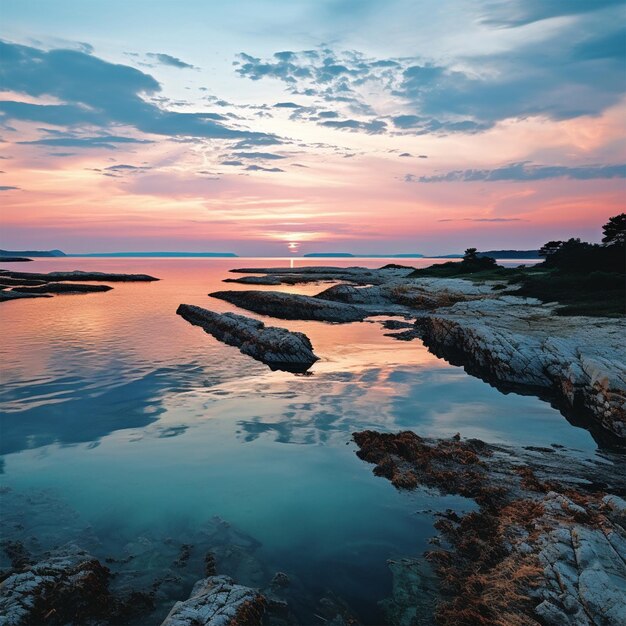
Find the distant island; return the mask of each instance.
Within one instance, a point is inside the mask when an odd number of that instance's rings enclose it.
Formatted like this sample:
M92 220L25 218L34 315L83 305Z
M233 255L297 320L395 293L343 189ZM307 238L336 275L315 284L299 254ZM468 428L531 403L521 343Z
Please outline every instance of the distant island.
M463 258L464 254L450 254L446 255L439 255L430 257L428 258L445 259L459 259Z
M308 258L424 258L424 254L415 253L393 254L359 254L340 252L333 253L329 252L330 253L312 253L304 254L303 257Z
M29 250L0 250L0 257L61 257L68 256L60 250L39 251Z
M227 252L175 252L152 251L148 252L112 252L92 253L70 254L64 255L70 257L88 257L92 258L99 257L103 258L120 257L136 257L140 258L155 257L182 258L202 258L225 257L229 258L238 257L238 254Z

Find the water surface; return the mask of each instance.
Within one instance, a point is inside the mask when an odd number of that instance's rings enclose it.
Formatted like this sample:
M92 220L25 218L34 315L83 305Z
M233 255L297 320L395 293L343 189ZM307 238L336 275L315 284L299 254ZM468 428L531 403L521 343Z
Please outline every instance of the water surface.
M314 620L316 599L332 593L348 603L367 624L381 621L377 602L390 594L391 580L386 559L422 554L432 533L432 511L469 506L461 498L443 497L427 492L399 493L356 457L350 433L366 428L388 430L411 429L424 436L461 435L520 445L563 445L592 453L596 446L587 431L572 427L556 410L537 398L503 393L430 354L419 341L401 342L386 336L377 321L340 325L311 322L268 320L272 324L307 333L320 360L306 377L275 371L212 338L174 314L179 303L195 304L219 311L238 310L228 303L207 297L209 292L223 288L230 267L289 265L289 259L86 259L41 259L28 264L27 271L80 270L148 273L163 279L154 283L114 283L111 292L2 303L0 310L4 338L1 345L0 444L4 460L3 486L11 488L12 520L41 535L43 546L84 539L99 558L150 545L140 566L154 575L170 558L167 541L195 544L201 534L208 543L219 517L246 545L249 555L229 561L242 583L265 584L276 570L289 574L302 620ZM193 558L179 588L172 589L172 600L203 573ZM313 295L329 285L271 286L270 288ZM386 260L332 260L332 265L382 266ZM321 265L329 260L300 258L294 264ZM433 261L412 259L406 263L424 266ZM18 532L5 523L4 533ZM229 284L228 288L256 288Z

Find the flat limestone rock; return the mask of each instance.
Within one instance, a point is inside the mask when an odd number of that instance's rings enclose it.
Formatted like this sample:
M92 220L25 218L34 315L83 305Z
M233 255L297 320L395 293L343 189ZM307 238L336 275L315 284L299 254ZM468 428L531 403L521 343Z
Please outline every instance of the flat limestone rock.
M208 294L213 297L224 300L242 308L261 314L283 319L313 320L343 323L361 321L368 316L368 312L353 305L321 299L315 297L271 291L220 291Z
M16 272L12 271L2 272L2 276L19 279L32 279L43 280L48 282L65 281L86 281L135 282L143 282L156 281L160 279L144 274L122 274L99 272L88 272L75 270L65 272L59 271L47 273Z
M260 624L266 609L266 600L256 589L237 584L230 578L226 576L211 576L197 582L193 588L189 598L182 602L177 602L160 626L250 626L256 624Z
M547 389L555 395L567 410L582 412L593 423L621 442L626 442L626 352L623 339L626 334L626 320L575 316L569 317L552 315L553 308L533 300L504 295L498 298L480 299L458 303L417 318L424 343L436 354L466 367L469 372L493 382Z
M241 352L268 365L272 369L279 369L299 373L307 371L318 358L314 353L310 340L305 334L277 327L267 327L263 322L246 316L229 313L220 314L194 305L181 304L176 312L192 324L201 326L205 331L224 343L238 347Z

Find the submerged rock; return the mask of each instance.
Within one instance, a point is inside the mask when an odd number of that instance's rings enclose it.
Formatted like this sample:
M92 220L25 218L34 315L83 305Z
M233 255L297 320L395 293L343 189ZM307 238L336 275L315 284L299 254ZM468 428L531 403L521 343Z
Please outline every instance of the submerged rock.
M299 332L294 332L278 327L266 327L263 322L246 316L229 313L220 314L193 305L181 304L176 312L192 324L201 326L207 332L219 340L239 348L241 352L267 364L273 369L279 369L294 372L306 372L318 358L313 352L311 343L307 336Z
M177 602L161 625L162 626L260 626L267 604L266 599L255 589L237 584L227 576L211 576L197 582L192 591L189 598L183 602Z
M474 499L480 509L463 515L448 511L435 524L450 548L431 551L426 556L439 578L441 599L435 610L435 622L443 626L467 626L495 624L594 626L616 626L626 623L626 532L624 528L626 504L617 494L626 492L623 455L608 455L603 463L585 460L555 449L515 449L474 440L461 441L460 437L435 441L422 438L409 431L393 434L365 431L354 434L361 458L376 465L374 472L389 479L399 489L413 489L421 485ZM386 606L392 624L404 624L417 600L406 594L404 582ZM418 577L422 575L419 565L403 564ZM414 579L410 584L413 589L418 587ZM403 581L411 580L404 571Z
M320 299L315 297L272 291L243 291L220 291L208 294L213 297L224 300L239 307L261 314L283 319L314 320L343 323L363 320L369 313L352 305Z

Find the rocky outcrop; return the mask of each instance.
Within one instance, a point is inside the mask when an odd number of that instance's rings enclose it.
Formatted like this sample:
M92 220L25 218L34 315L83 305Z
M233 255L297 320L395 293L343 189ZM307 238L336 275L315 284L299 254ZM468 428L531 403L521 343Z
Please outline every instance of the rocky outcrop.
M50 297L46 294L73 294L110 291L112 287L105 285L99 285L83 284L87 281L138 282L156 281L160 279L144 274L114 274L98 272L84 272L78 271L42 273L17 272L5 270L0 270L0 302L31 297Z
M161 626L253 626L260 625L266 609L266 600L257 590L237 584L230 578L226 576L211 576L196 583L188 599L183 602L177 602Z
M4 274L0 274L0 285L4 287L11 287L15 285L22 286L33 286L45 284L46 281L42 280L30 279L26 279L12 278Z
M95 620L103 620L110 614L112 599L108 589L110 571L89 554L74 547L54 553L47 558L34 564L26 565L22 563L21 571L12 574L2 582L0 589L0 626L26 626L32 624L88 624Z
M467 371L497 385L520 385L530 389L546 389L563 410L577 416L598 432L605 431L609 440L626 443L626 350L622 339L626 334L626 321L617 319L553 316L551 307L536 301L510 296L464 302L417 318L417 324L425 344L436 354L466 367Z
M401 624L407 613L417 619L410 623L467 626L494 624L597 626L616 626L626 622L624 595L626 588L626 503L618 494L626 493L623 455L606 455L602 462L580 458L558 449L518 449L487 444L477 440L462 441L459 436L446 440L427 440L409 431L393 434L365 431L354 434L361 458L376 465L374 472L389 479L398 489L413 489L421 485L474 499L480 508L462 516L449 510L434 524L450 548L433 550L425 555L439 578L441 597L433 615L411 615L411 590L433 588L427 578L422 586L415 581L423 575L422 565L405 562L401 578L399 588L388 605L391 624Z
M31 294L52 293L61 293L70 294L79 293L102 292L111 290L112 287L105 285L95 285L79 283L71 283L50 282L35 286L15 286L12 291L15 292Z
M66 281L82 282L85 281L130 282L143 282L156 281L160 279L144 274L122 274L98 272L88 272L75 270L64 272L60 271L45 273L15 272L13 271L0 271L0 279L5 276L18 279L35 279L49 282Z
M230 271L236 273L248 273L261 274L265 276L247 277L239 279L228 279L224 282L235 282L259 284L293 284L330 281L340 281L362 285L374 285L383 284L395 278L400 278L405 276L413 270L413 268L393 265L389 265L379 269L374 269L358 267L309 266L289 268L282 267L264 268L241 268Z
M343 323L363 320L370 313L351 305L323 300L315 297L271 291L220 291L209 294L210 296L227 301L237 306L263 315L267 315L282 319L314 320Z
M342 322L359 321L374 315L397 315L416 320L415 326L389 335L396 339L408 341L420 336L431 351L505 391L514 390L539 396L553 403L572 421L587 428L602 445L626 445L626 350L622 339L626 334L626 320L622 319L555 316L554 306L492 290L492 283L480 284L468 280L435 278L406 279L406 269L366 270L362 268L307 267L296 270L304 275L327 279L349 272L363 280L363 284L339 284L331 286L312 297L278 292L250 291L224 291L211 294L248 310L278 318ZM296 269L274 268L248 270L265 273L271 279L295 273Z
M229 278L222 281L228 283L250 284L261 285L278 285L282 284L281 278L277 276L268 275L266 276L245 276L235 279Z
M21 299L25 298L48 297L52 297L52 296L45 294L22 293L15 291L10 290L0 289L0 302Z
M238 347L240 351L268 365L273 369L279 369L299 373L307 371L318 358L313 352L311 343L307 336L299 332L292 332L286 329L277 327L266 327L263 322L249 317L232 313L219 314L193 305L181 304L176 312L192 324L201 326L205 331L224 343Z

